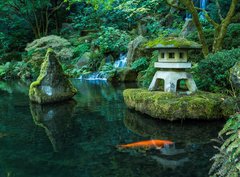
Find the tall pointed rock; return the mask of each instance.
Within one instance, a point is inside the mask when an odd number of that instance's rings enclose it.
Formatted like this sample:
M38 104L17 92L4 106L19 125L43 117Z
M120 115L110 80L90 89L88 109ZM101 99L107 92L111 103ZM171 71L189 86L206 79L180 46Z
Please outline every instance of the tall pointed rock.
M71 82L69 81L65 75L60 63L57 57L55 52L52 51L54 50L49 49L42 64L40 74L35 82L33 82L30 86L29 95L30 99L32 102L36 102L40 104L57 102L70 99L77 93L77 91L73 86Z

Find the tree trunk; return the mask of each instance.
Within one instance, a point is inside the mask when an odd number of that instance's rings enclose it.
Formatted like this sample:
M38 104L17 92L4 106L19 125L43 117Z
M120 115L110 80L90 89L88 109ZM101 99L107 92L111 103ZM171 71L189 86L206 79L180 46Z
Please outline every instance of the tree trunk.
M234 15L237 4L239 0L232 0L232 2L229 10L225 19L222 20L221 24L216 27L215 26L215 31L213 47L212 52L215 53L218 51L220 51L222 49L225 36L226 36L227 30L228 27L231 22L232 18Z
M138 29L138 35L143 35L143 31L141 22L139 22L137 23Z
M207 45L205 36L204 34L202 25L199 19L198 12L195 8L195 7L192 1L190 0L180 0L181 3L184 4L192 15L193 17L193 21L197 29L198 35L199 40L202 45L202 51L205 58L209 53L209 50Z

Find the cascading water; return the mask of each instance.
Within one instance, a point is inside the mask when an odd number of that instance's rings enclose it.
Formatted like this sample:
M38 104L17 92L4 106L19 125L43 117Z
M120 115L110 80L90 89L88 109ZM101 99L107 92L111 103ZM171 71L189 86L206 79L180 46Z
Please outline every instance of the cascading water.
M207 2L207 0L200 0L200 8L204 10L206 10ZM205 19L205 17L204 12L200 12L200 19Z
M93 73L82 75L78 78L81 80L96 81L96 80L101 81L107 81L106 74L103 72L95 72Z
M78 78L81 80L98 81L107 81L107 73L103 71L99 71L101 72L96 72L88 74L82 75ZM113 67L117 69L118 68L122 68L126 67L127 63L127 54L120 54L119 59L114 62Z
M200 8L205 10L207 5L207 0L200 0Z
M199 1L193 0L195 6L200 8L204 10L206 10L207 5L208 1L209 0L201 0ZM189 19L193 18L192 17L192 15L191 14L187 12L186 15L186 20ZM202 12L200 12L200 19L205 19L204 13Z
M122 68L126 67L127 63L127 54L120 54L119 60L117 60L115 61L113 66L115 67L113 68Z

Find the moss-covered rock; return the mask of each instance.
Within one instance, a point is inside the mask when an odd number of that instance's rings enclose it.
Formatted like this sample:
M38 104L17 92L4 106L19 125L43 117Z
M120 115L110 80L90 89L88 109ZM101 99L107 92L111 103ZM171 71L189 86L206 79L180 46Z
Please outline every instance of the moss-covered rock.
M134 109L155 118L162 119L170 120L171 121L175 120L190 119L207 119L205 120L215 119L226 118L235 113L236 109L235 108L236 105L232 102L225 102L225 104L230 104L232 105L222 106L224 100L228 98L224 95L205 92L198 92L194 94L189 96L185 95L177 95L173 93L162 92L158 91L153 92L143 89L128 89L123 92L125 103L130 109ZM229 108L229 110L225 110Z
M39 76L35 82L34 82L30 85L29 96L31 101L36 102L41 104L55 102L66 100L72 98L77 92L77 91L73 86L69 80L67 78L64 73L60 63L57 58L56 53L51 50L49 50L46 55L45 59L41 67L40 75Z

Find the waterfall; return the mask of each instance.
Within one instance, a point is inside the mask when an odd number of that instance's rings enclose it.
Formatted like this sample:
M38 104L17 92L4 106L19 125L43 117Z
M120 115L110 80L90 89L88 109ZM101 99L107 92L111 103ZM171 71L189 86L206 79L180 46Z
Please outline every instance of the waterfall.
M117 60L115 61L113 66L115 67L113 68L122 68L126 67L127 63L127 54L120 54L119 60Z
M103 72L93 72L95 73L85 74L80 76L79 79L81 80L96 81L107 81L107 78L105 73Z
M205 10L207 5L207 0L200 0L200 8Z
M207 0L200 0L200 8L204 10L206 10L207 2ZM204 12L200 12L200 19L204 20L205 18Z
M207 5L208 1L209 0L201 0L199 1L193 0L195 6L200 8L204 10L206 10ZM186 16L185 20L193 18L192 17L192 15L191 14L187 12L186 15ZM202 12L200 12L199 17L200 15L200 19L203 19L201 20L205 19L204 13Z
M107 81L108 74L107 73L103 71L98 71L100 72L95 72L88 74L81 75L79 78L81 80L98 81ZM126 67L127 65L127 54L120 54L119 59L115 61L113 65L115 69L122 68Z

